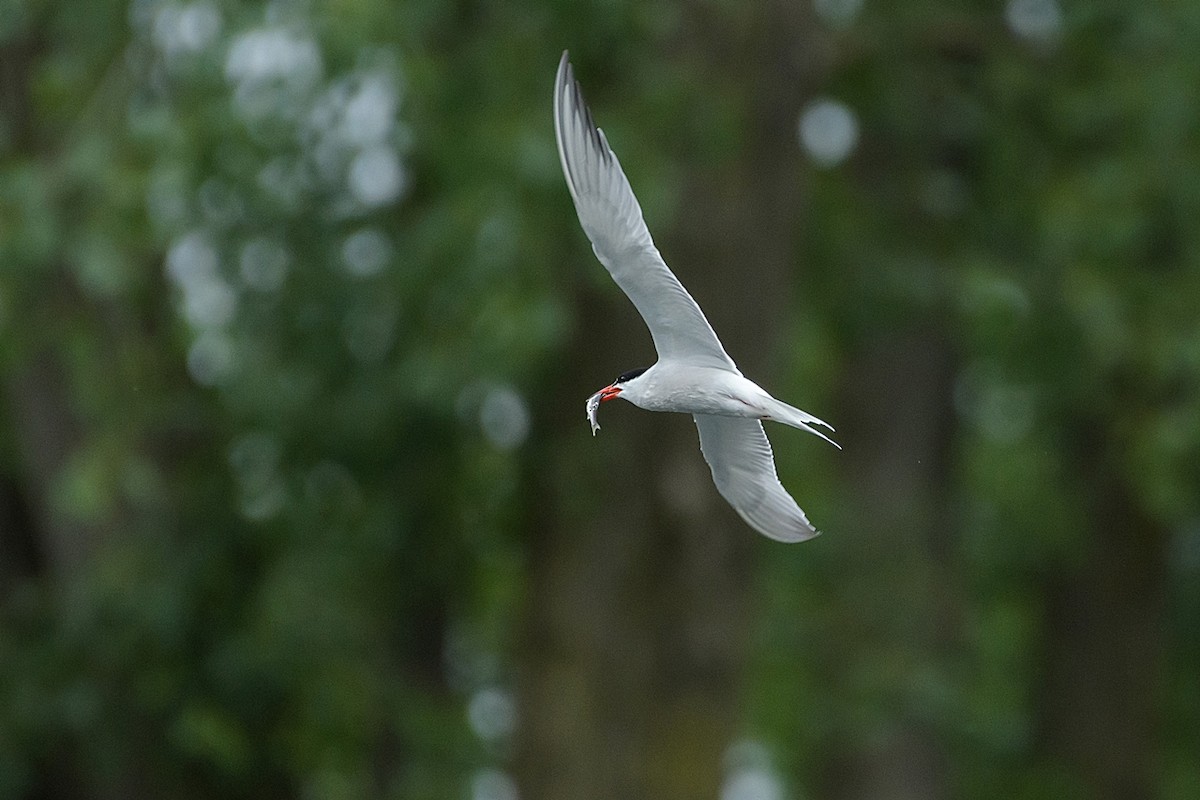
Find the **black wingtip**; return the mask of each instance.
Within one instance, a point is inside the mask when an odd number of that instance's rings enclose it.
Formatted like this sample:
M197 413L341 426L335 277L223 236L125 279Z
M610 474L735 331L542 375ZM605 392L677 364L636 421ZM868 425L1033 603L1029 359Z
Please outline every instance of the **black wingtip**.
M560 127L563 120L558 114L563 113L573 117L581 124L583 137L589 141L590 149L602 164L611 165L614 157L603 134L596 125L590 108L584 96L581 84L575 77L568 50L564 50L560 61L556 78L555 113ZM568 174L568 181L572 181L574 171L564 155L564 168ZM559 112L559 102L566 102L569 108ZM560 129L556 131L560 137L565 132Z
M560 63L560 70L565 64L565 82L572 93L577 112L581 115L585 129L585 133L591 140L596 151L606 163L611 160L610 151L595 122L589 105L586 100L580 83L575 78L572 65L568 61L568 52L564 50L563 59Z

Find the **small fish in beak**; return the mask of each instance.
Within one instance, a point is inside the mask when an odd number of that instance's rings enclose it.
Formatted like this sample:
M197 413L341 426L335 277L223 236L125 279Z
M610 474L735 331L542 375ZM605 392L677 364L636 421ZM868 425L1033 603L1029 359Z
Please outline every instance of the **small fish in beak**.
M593 437L600 428L597 419L598 410L601 403L615 398L621 393L621 388L614 384L602 389L588 398L586 402L586 407L587 417L591 426Z
M587 398L586 407L587 417L591 427L593 437L600 428L597 419L597 415L604 389Z

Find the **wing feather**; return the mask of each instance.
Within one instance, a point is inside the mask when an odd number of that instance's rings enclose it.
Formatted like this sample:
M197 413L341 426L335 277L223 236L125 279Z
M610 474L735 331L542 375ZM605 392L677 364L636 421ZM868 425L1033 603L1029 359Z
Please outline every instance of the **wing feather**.
M648 326L660 359L736 371L736 367L727 354L698 305L674 275L655 247L637 200L624 173L603 132L596 127L565 51L556 76L554 107L556 141L565 178L580 221L598 259L635 306Z
M702 452L712 471L713 479L718 491L750 526L770 538L784 542L798 542L817 536L818 532L778 479L772 451L761 422L756 419L695 414Z

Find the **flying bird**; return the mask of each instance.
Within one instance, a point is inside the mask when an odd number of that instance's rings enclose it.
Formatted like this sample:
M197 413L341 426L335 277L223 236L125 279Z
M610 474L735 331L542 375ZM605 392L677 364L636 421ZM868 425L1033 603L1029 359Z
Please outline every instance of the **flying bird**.
M690 413L698 429L701 448L719 492L752 528L773 539L785 542L805 541L818 533L778 479L773 454L760 420L774 420L810 432L838 446L814 426L833 427L814 416L780 401L742 375L719 341L700 308L665 263L652 240L635 195L603 132L596 127L565 50L557 71L553 102L557 146L565 179L583 229L592 244L595 255L632 302L648 326L659 359L652 367L630 370L587 399L586 410L593 434L599 429L596 417L600 404L620 397L645 410Z

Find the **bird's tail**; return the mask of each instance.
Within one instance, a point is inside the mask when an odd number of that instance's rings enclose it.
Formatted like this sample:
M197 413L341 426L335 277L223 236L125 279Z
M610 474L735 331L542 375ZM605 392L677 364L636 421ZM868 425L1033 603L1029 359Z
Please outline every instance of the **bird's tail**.
M813 425L821 426L834 433L834 427L811 414L787 404L774 398L770 398L767 407L769 414L766 418L780 422L809 432L823 439L841 450L841 447L823 432L813 427Z

